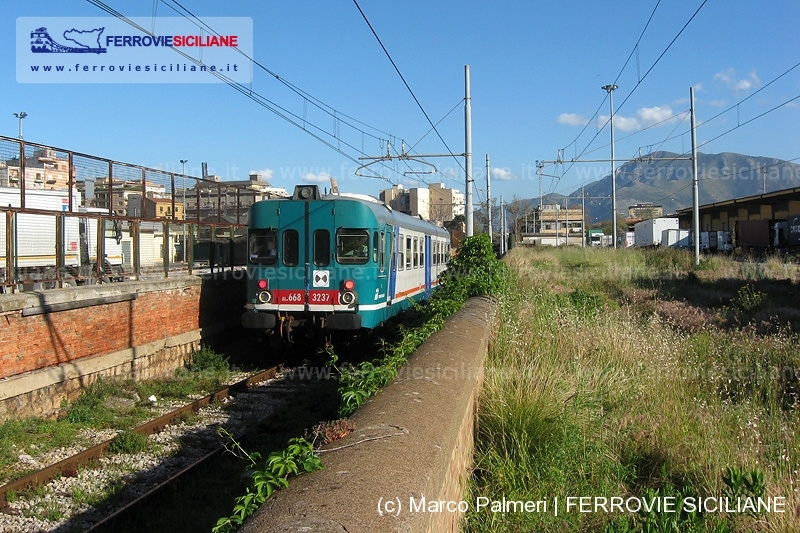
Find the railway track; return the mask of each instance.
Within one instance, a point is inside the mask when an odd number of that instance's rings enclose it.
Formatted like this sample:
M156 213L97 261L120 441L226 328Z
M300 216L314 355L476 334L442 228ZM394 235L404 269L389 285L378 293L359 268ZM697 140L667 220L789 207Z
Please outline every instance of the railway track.
M108 454L110 439L0 488L0 530L7 533L49 531L168 531L210 529L217 517L229 513L239 485L243 486L243 462L223 453L224 444L217 434L218 428L223 427L255 451L263 445L267 452L282 447L288 437L297 435L325 418L325 403L313 389L327 386L317 379L297 379L297 373L279 373L277 368L270 368L226 388L171 411L136 428L135 432L148 436L151 442L147 454ZM214 496L197 496L209 488ZM296 409L312 398L308 409ZM214 504L199 502L208 497ZM188 521L198 519L199 523L190 526ZM151 520L149 524L140 523L141 519ZM160 510L158 506L164 504L169 508Z

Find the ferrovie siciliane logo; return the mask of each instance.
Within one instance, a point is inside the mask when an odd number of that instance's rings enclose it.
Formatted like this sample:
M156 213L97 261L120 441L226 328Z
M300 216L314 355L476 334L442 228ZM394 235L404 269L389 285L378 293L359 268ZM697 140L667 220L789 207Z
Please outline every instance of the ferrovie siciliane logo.
M16 43L17 61L17 81L23 83L210 83L227 82L248 83L252 81L252 19L244 17L213 17L202 19L202 27L189 19L176 17L130 19L133 25L116 18L36 17L19 17L17 21Z
M100 28L89 30L80 30L73 28L62 33L64 39L71 42L71 45L62 45L55 41L50 35L46 27L41 27L31 32L31 52L38 53L106 53L106 49L100 45L100 38L105 28Z

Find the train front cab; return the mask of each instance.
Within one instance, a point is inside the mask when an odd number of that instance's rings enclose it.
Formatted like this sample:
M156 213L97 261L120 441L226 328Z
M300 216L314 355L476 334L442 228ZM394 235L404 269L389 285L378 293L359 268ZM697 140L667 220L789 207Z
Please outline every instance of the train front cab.
M297 187L292 200L268 200L251 206L248 245L248 300L242 322L244 327L266 330L275 329L282 334L301 325L340 330L355 330L376 325L374 311L387 305L393 227L376 218L369 207L359 201L344 199L322 200L316 187Z

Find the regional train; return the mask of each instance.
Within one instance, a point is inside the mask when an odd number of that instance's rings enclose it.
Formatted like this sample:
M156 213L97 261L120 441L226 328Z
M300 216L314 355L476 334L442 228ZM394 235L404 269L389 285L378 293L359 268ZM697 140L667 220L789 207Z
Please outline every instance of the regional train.
M358 195L322 195L315 185L297 185L291 198L262 200L249 207L248 230L247 292L243 326L281 335L284 340L292 341L293 330L304 326L308 333L341 330L372 329L410 306L411 302L424 299L437 287L439 274L445 269L450 253L450 236L446 230L433 224L393 210L387 205L369 197Z

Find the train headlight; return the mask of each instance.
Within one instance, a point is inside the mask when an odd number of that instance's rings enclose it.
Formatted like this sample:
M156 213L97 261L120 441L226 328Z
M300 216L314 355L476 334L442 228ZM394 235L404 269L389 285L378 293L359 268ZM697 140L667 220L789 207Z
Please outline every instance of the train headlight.
M355 292L355 282L349 279L341 282L340 285L340 302L345 305L351 305L355 303L357 299L357 296Z
M263 291L258 292L257 297L259 302L263 304L266 304L271 302L272 298L271 292L266 290L261 290Z

